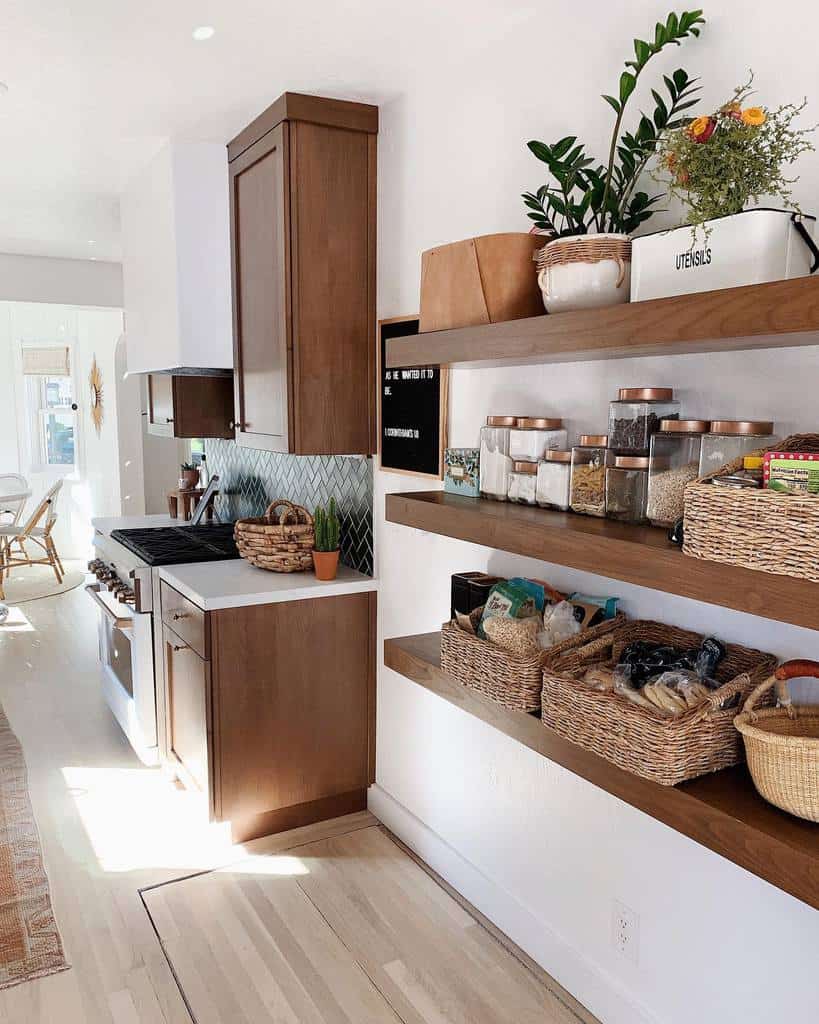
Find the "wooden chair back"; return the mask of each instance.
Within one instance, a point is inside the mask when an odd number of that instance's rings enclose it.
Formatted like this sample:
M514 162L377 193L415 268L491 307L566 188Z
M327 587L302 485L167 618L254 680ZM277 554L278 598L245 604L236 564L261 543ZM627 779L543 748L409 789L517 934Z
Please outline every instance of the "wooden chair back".
M20 529L18 537L23 538L28 537L39 524L44 515L46 518L44 528L45 534L49 535L57 518L56 511L57 501L62 485L62 480L58 480L47 492L35 508L27 521Z

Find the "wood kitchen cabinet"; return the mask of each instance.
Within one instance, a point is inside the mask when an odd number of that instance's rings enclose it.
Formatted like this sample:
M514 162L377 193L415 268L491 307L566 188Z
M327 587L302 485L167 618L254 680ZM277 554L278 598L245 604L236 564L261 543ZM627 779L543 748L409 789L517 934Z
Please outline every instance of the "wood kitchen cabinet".
M158 436L181 438L230 438L234 437L233 384L231 376L214 376L149 374L147 378L148 415L148 432Z
M375 287L377 107L288 93L275 103L229 144L235 387L238 444L297 454L371 454L375 449Z
M375 706L375 593L356 593L204 612L163 581L161 588L164 660L164 720L166 756L184 782L205 792L212 820L229 821L235 842L245 840L365 808L367 786L374 780Z

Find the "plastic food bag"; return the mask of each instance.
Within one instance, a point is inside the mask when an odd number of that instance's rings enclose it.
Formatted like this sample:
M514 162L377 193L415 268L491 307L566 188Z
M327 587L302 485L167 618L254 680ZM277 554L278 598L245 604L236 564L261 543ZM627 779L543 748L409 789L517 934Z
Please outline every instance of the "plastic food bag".
M582 626L576 619L574 606L569 601L562 601L553 605L547 605L543 614L543 630L538 636L538 643L543 648L548 648L581 632Z

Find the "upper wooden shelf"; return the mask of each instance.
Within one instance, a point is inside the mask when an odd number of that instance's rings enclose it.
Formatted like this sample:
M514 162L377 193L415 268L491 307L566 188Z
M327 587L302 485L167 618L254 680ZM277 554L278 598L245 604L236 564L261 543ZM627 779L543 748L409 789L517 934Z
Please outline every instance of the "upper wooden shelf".
M688 557L667 541L665 530L649 527L638 527L607 520L510 503L462 497L441 491L390 494L386 495L386 519L391 522L589 572L657 590L812 629L819 629L819 585L810 582Z
M819 275L811 277L551 315L388 339L386 355L386 367L441 365L466 368L607 359L819 344Z
M744 765L715 773L675 787L664 787L624 771L548 729L537 717L509 709L489 700L440 670L440 633L386 640L384 646L385 665L588 781L819 910L819 825L795 818L766 803L756 792Z

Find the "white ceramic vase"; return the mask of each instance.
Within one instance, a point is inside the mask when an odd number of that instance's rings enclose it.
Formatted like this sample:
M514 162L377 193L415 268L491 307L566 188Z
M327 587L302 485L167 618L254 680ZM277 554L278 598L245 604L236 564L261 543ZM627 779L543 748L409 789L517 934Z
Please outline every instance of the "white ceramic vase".
M538 283L542 293L544 306L548 313L554 313L613 305L629 301L631 273L631 240L626 234L598 233L556 239L546 245L538 255Z

